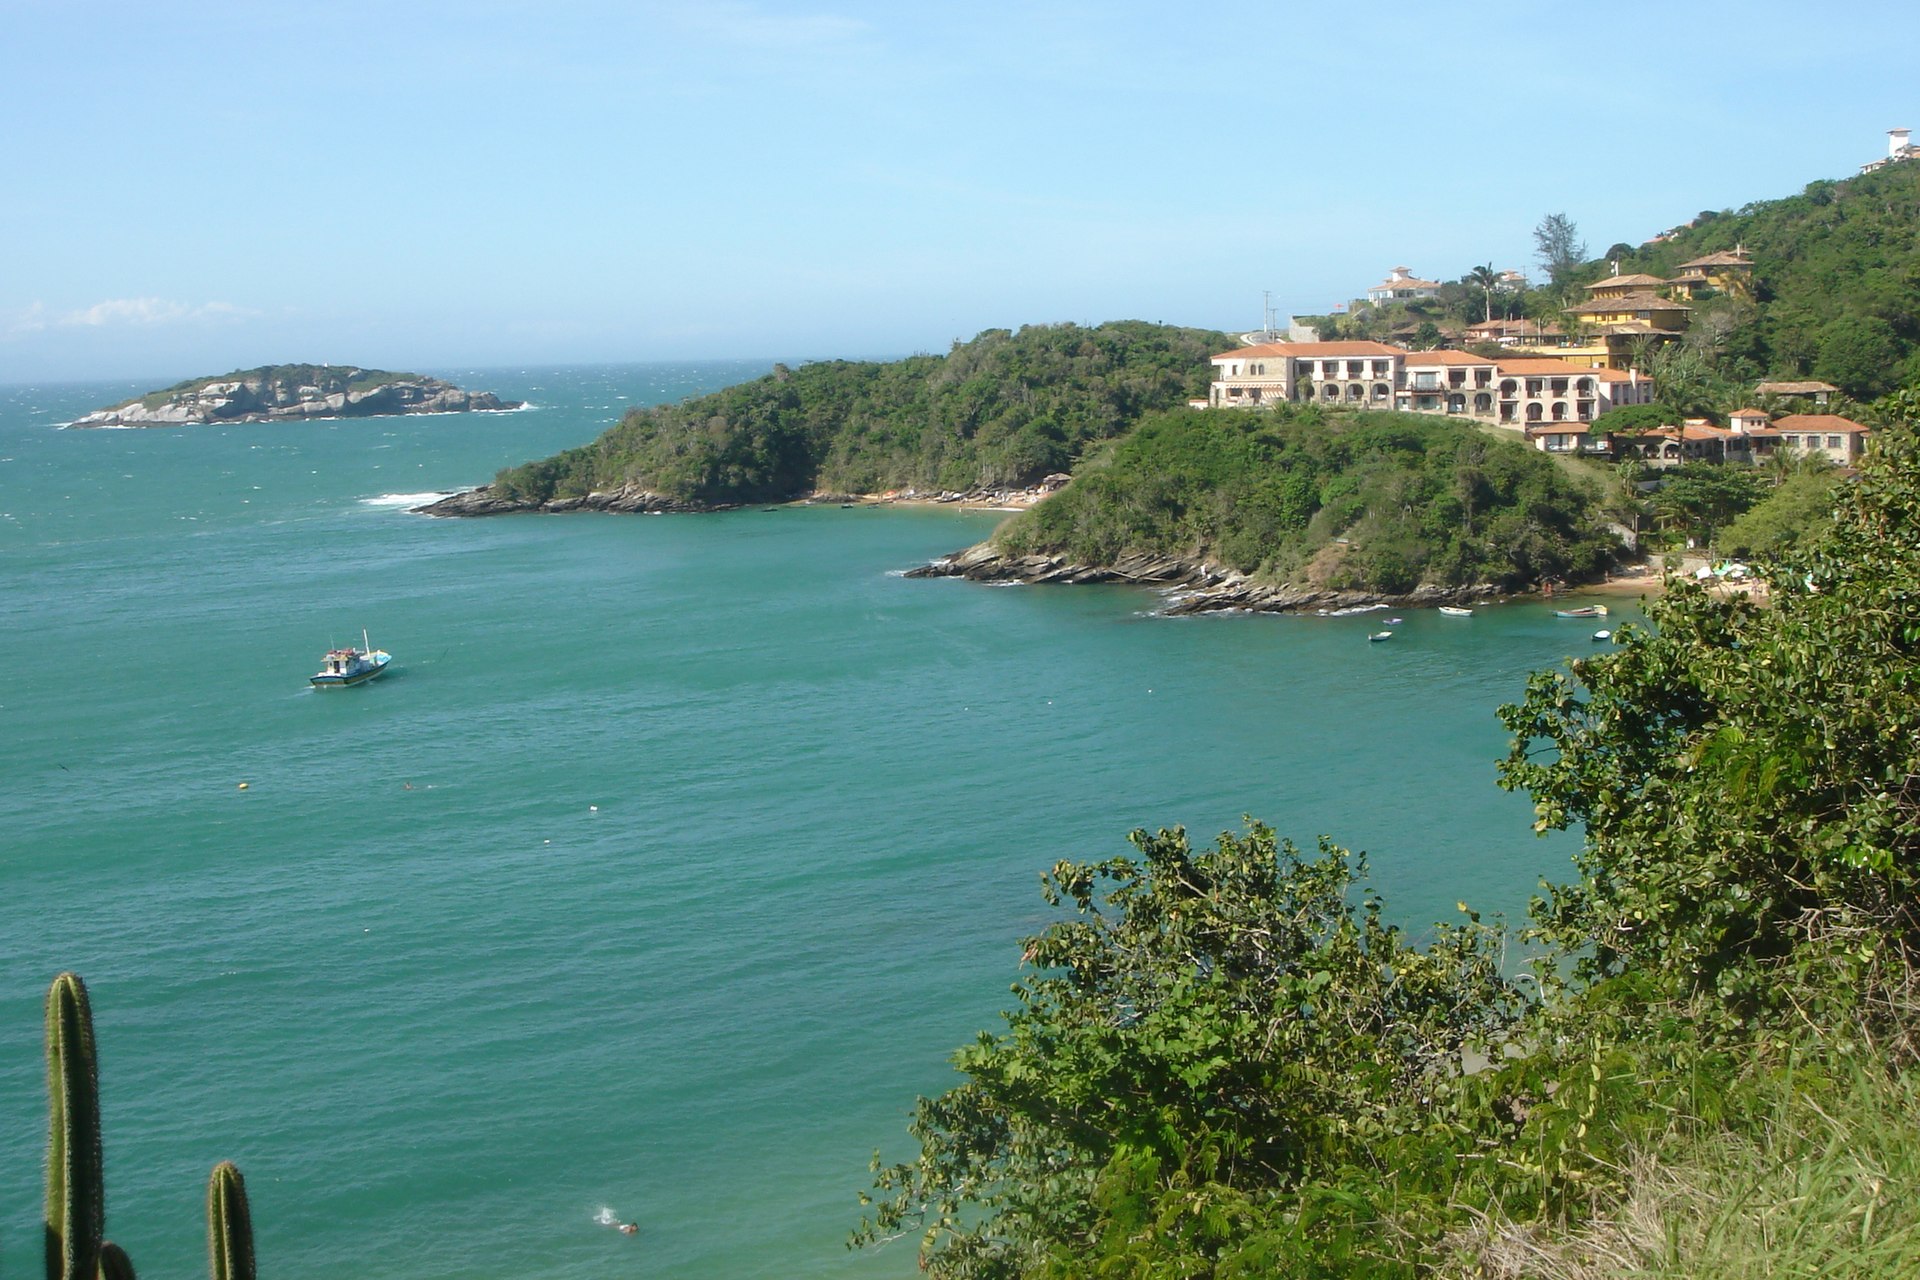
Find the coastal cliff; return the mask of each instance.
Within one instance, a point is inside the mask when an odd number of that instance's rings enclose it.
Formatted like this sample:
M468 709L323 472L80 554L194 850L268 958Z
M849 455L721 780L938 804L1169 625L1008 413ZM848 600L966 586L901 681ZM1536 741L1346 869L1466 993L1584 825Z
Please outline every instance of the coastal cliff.
M504 401L491 392L470 392L437 378L341 365L279 365L199 378L85 415L68 425L77 428L151 427L300 420L320 418L513 410L524 406L519 401Z
M626 485L611 491L593 491L583 495L542 499L511 494L492 484L456 493L432 503L409 509L412 513L440 517L468 517L523 513L559 514L582 511L599 511L615 513L700 513L731 509L739 504L697 502L656 493L638 485Z
M1179 615L1240 610L1258 612L1330 612L1379 605L1414 608L1481 603L1502 594L1491 582L1462 585L1421 584L1401 592L1384 592L1262 580L1204 558L1137 552L1123 554L1106 564L1084 564L1062 554L1008 552L989 541L905 572L908 578L957 577L975 581L1044 584L1112 583L1162 588L1170 594L1162 614Z

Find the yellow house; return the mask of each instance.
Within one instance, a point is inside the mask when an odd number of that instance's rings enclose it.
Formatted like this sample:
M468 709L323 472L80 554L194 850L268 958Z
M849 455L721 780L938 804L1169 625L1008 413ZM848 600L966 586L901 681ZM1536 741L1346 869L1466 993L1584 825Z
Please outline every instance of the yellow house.
M1732 251L1716 252L1681 264L1679 273L1667 283L1684 296L1690 299L1707 290L1751 296L1753 263L1741 244Z
M1584 286L1592 299L1616 299L1639 293L1647 293L1665 286L1668 282L1661 278L1645 274L1615 275Z

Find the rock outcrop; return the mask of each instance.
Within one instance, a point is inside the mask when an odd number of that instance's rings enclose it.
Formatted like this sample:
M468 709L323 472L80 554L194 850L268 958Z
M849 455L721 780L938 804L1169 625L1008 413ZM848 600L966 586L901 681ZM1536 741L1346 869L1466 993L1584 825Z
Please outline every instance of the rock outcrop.
M1141 554L1124 555L1110 565L1090 567L1053 554L1011 556L985 542L907 572L906 577L958 577L984 582L1065 583L1121 583L1161 588L1168 592L1167 615L1239 610L1270 612L1334 611L1376 605L1423 607L1484 601L1500 594L1492 585L1449 587L1422 585L1404 594L1382 594L1259 581L1214 563L1176 557Z
M513 410L522 407L521 401L504 401L490 392L469 392L442 380L415 374L368 370L352 366L285 365L193 380L85 415L69 425L76 428L137 427L299 420L318 418Z
M666 496L631 485L612 491L596 491L580 497L558 498L540 502L506 496L489 485L462 492L410 510L414 513L443 517L466 517L524 513L560 514L581 511L600 511L620 513L698 513L732 509L736 504L704 504Z

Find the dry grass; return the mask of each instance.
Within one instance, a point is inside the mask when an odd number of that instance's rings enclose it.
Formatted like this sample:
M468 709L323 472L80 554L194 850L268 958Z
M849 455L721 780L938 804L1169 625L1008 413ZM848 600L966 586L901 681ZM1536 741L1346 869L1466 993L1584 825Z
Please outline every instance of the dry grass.
M1640 1155L1628 1171L1626 1197L1582 1227L1567 1230L1490 1218L1450 1242L1461 1263L1449 1274L1484 1280L1751 1280L1766 1277L1920 1277L1920 1083L1863 1068L1846 1086L1817 1101L1786 1080L1779 1085L1771 1114L1743 1128L1689 1134L1678 1131Z

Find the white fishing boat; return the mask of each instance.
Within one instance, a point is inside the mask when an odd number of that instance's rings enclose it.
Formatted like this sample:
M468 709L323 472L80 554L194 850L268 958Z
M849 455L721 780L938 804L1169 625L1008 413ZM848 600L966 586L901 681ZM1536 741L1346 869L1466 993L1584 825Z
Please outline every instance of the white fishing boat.
M1368 637L1369 642L1382 642L1391 638L1394 633L1389 630L1385 630L1378 632L1369 634Z
M1473 613L1472 608L1455 606L1438 606L1438 612L1444 616L1457 617L1470 617Z
M1595 643L1604 643L1612 640L1613 634L1611 630L1605 629L1594 631L1592 638Z
M372 648L363 628L363 648L349 647L329 650L323 660L322 668L309 679L314 688L345 687L367 682L381 675L391 662L391 655L384 651Z

